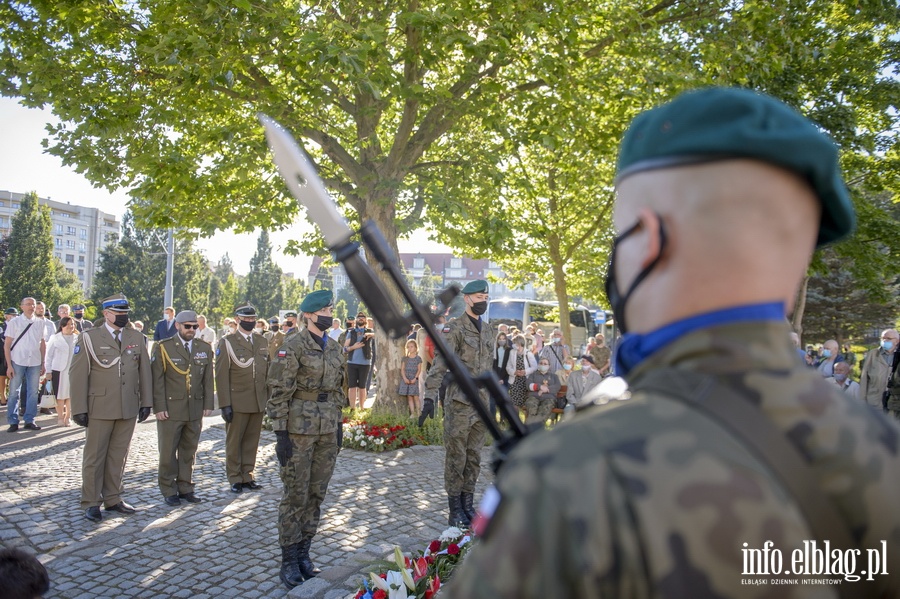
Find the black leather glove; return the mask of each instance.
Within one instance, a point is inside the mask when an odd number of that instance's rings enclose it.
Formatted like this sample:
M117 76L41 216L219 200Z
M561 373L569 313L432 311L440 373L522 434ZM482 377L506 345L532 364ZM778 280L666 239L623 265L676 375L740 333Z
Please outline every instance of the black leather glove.
M276 455L280 466L284 467L293 454L293 448L290 440L288 431L284 430L285 431L275 431L277 440L276 443Z
M88 413L83 413L81 414L77 414L73 415L72 420L78 425L84 427L88 426Z
M138 422L144 422L149 416L151 412L151 407L142 407L139 409Z
M221 415L223 419L226 423L231 423L233 419L233 408L230 406L225 406L221 408Z
M343 423L341 419L338 423L337 434L337 445L339 449L342 448L343 430Z

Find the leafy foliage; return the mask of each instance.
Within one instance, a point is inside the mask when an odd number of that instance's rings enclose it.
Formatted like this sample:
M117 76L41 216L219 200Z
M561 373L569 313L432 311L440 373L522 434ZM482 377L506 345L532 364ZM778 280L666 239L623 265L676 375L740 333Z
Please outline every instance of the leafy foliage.
M25 297L32 297L45 302L50 310L60 302L61 293L57 277L59 262L54 256L50 212L49 207L38 204L38 195L32 191L21 200L19 210L12 216L9 240L8 253L4 262L0 284L0 295L4 306L19 306L21 299Z
M244 289L243 300L251 302L257 309L258 313L268 316L278 314L279 310L285 307L282 286L282 270L274 262L272 258L272 247L267 229L263 229L259 235L256 252L250 262L249 271L244 283Z
M137 227L131 214L126 213L122 221L122 236L118 243L108 245L101 253L99 270L95 276L92 294L95 304L114 293L124 293L129 299L133 310L131 316L132 320L142 320L150 327L161 317L164 306L164 292L166 261L163 239L164 231L157 229L141 229ZM194 248L190 240L176 239L174 265L173 300L176 311L191 309L201 313L208 311L211 273L203 256Z

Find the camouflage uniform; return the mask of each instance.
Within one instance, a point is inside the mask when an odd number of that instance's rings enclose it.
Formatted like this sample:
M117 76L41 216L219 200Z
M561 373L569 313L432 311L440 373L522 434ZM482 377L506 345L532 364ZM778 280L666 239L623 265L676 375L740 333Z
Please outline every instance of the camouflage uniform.
M642 391L642 379L660 367L710 375L757 407L795 445L863 548L877 548L886 540L887 574L875 576L875 582L849 582L856 597L896 597L900 591L900 483L899 428L860 402L850 402L817 374L799 364L785 324L753 322L705 328L681 337L644 361L629 375L633 399L587 409L572 420L524 441L500 473L498 485L502 498L483 537L446 589L445 597L836 597L835 586L742 586L742 547L761 548L770 540L782 551L789 570L791 552L814 535L795 502L768 468L744 444L696 409L663 393ZM856 570L866 569L864 551Z
M447 390L444 407L445 487L448 495L458 495L462 493L473 493L480 470L480 456L485 443L486 427L456 384L452 382ZM489 324L483 320L480 333L469 316L465 314L450 323L448 332L443 335L446 342L473 375L492 371L495 332ZM434 401L447 367L444 357L438 353L426 379L424 398ZM480 398L486 409L488 405L487 393L482 391Z
M342 388L344 362L340 345L325 335L326 346L324 352L308 330L285 336L283 344L276 353L269 369L268 383L270 392L266 413L273 419L273 431L289 431L293 454L280 472L284 487L284 494L279 507L279 540L283 547L299 543L314 536L319 522L321 505L334 469L338 450L336 434L341 417L341 408L346 400Z
M552 410L556 405L556 397L561 385L559 378L555 373L551 372L545 374L535 370L526 380L526 386L529 391L525 404L525 408L527 413L526 424L542 424L550 417ZM549 393L540 393L540 387L544 384L548 384ZM537 390L532 390L536 386Z

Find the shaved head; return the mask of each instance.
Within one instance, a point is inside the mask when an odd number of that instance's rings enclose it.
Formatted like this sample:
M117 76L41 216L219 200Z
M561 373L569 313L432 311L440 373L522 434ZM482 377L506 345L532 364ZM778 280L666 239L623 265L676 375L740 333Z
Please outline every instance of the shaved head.
M821 216L820 204L809 185L794 173L759 161L740 159L640 172L625 178L618 186L614 220L617 233L638 224L638 230L617 245L617 280L620 288L628 288L642 268L646 268L662 251L662 257L628 302L628 320L636 332L649 331L667 323L691 315L735 305L766 302L781 302L790 310L815 247ZM661 248L660 226L665 229L665 247Z

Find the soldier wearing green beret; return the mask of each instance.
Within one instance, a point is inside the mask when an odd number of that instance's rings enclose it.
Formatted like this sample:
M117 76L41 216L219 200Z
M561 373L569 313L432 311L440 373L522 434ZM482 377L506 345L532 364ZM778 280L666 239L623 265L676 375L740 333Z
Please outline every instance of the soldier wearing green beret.
M346 400L342 389L344 360L340 346L325 333L332 324L332 294L330 290L319 290L309 294L300 305L299 312L307 324L306 329L285 337L283 345L276 351L269 370L268 384L270 391L267 409L277 438L276 451L285 492L279 506L278 530L282 554L280 578L289 589L320 573L309 557L310 546L318 527L321 505L334 469L339 448L336 437L341 418L341 409Z
M528 438L516 448L498 476L496 501L484 504L486 525L480 542L445 589L447 597L759 597L772 595L771 578L799 581L824 571L809 558L812 547L860 556L853 569L858 578L837 576L840 586L783 586L784 596L897 597L900 585L900 428L861 402L850 402L797 359L786 320L815 247L849 236L854 226L852 205L840 174L837 147L814 124L776 99L746 90L713 88L685 94L637 117L624 137L619 155L614 223L617 230L608 272L607 294L623 336L616 350L617 373L626 377L632 398L588 407L553 430ZM759 563L777 550L784 561L777 568ZM875 554L882 560L878 567L862 557Z
M486 427L457 385L451 382L447 390L444 403L445 489L448 496L449 516L448 521L451 526L469 526L475 514L474 503L474 491L480 471L480 460L485 441ZM469 283L461 290L466 307L464 315L449 324L449 331L443 335L446 342L474 376L492 370L495 334L490 325L480 318L487 308L489 288L485 280L477 280ZM447 367L443 357L437 354L425 381L424 403L434 405ZM488 404L486 392L482 392L480 399L487 410Z

